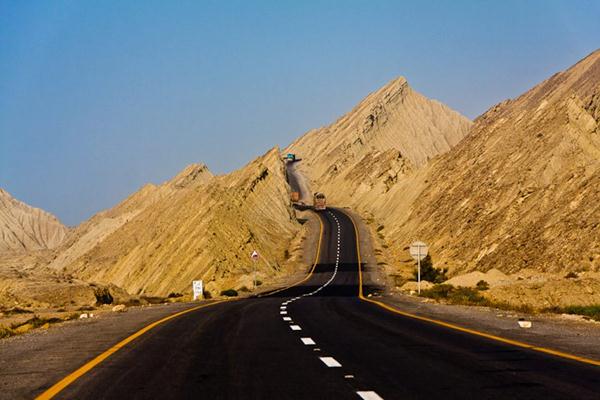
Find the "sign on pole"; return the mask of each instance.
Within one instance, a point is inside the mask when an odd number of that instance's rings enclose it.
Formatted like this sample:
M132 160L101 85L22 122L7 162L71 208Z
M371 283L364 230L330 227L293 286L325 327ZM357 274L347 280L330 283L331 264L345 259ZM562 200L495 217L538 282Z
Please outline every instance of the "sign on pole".
M428 247L425 243L420 241L416 241L411 244L409 251L411 256L417 261L418 265L418 295L421 292L420 287L421 287L420 283L421 279L421 267L420 265L422 260L427 256L428 252Z
M415 260L419 261L423 259L427 256L428 252L428 247L425 243L420 241L416 241L410 245L410 254Z
M257 285L256 272L256 262L258 261L259 257L259 253L255 250L254 250L251 255L251 259L253 260L253 268L253 290L256 290Z
M193 281L193 300L195 300L199 298L203 298L203 281L201 280L195 280L197 281Z

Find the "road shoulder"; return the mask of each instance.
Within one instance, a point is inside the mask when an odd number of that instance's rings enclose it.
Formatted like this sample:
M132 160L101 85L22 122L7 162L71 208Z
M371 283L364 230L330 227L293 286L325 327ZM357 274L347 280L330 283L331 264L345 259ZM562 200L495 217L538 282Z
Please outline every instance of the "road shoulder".
M515 341L523 342L532 346L546 348L559 351L594 360L600 360L600 323L562 315L546 314L530 315L487 307L453 305L435 303L430 300L402 294L394 294L375 298L376 299L399 310L422 317L426 317L484 333ZM532 322L532 327L527 329L521 328L518 323L519 317Z
M151 323L169 315L197 306L203 303L173 303L169 304L130 308L126 313L105 313L95 318L71 321L47 330L39 330L0 341L0 399L30 399L43 388L47 388L78 368L91 359Z

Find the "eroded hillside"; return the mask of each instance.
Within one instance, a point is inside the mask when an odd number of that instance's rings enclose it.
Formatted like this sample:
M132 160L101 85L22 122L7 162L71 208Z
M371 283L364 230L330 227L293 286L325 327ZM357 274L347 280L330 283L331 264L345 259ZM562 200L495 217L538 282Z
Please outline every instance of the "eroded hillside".
M0 188L0 253L15 252L24 252L54 248L61 244L68 232L68 228L63 225L56 217L49 213L38 208L32 207L14 198L7 192Z
M361 201L371 203L381 196L388 196L388 192L406 176L423 167L432 158L447 151L456 144L468 133L471 123L468 119L435 100L431 100L414 91L402 77L392 81L367 97L350 112L329 126L308 132L289 146L288 151L297 153L302 160L299 167L313 182L313 187L326 193L331 202L360 208Z
M392 215L396 225L390 225L389 235L392 243L408 236L417 236L431 243L438 261L456 273L477 269L484 271L495 268L507 273L521 273L523 277L554 273L560 280L569 272L579 273L581 280L600 268L600 52L596 51L566 71L558 73L521 96L495 106L476 120L471 134L455 148L435 162L420 179L427 183L409 207ZM581 281L590 301L600 296L598 283ZM524 296L532 301L539 300L540 305L551 306L556 300L550 292L545 296ZM402 252L399 245L395 250L398 258ZM538 279L538 286L546 283Z
M299 228L290 207L289 194L284 169L278 149L273 149L243 168L228 175L216 177L200 183L193 179L176 179L168 185L177 188L169 194L154 196L154 200L136 213L117 212L120 224L98 241L69 257L64 257L70 251L66 248L53 267L87 281L112 283L134 294L166 295L172 292L189 292L192 279L203 279L213 293L229 287L251 286L250 272L252 268L249 255L256 248L263 256L258 264L259 279L265 280L282 272L285 251ZM143 196L136 194L123 204L121 208L141 209L124 204L137 203L134 198ZM81 241L90 242L83 233L70 247L78 247Z
M398 230L395 236L414 231L431 242L439 251L439 256L450 261L455 269L468 270L476 268L486 270L494 267L508 273L527 268L548 272L595 270L600 267L600 129L600 51L566 71L555 75L518 98L495 106L476 120L471 135L432 166L425 179L430 182L420 196L402 229Z
M600 269L600 51L596 51L566 71L556 74L519 97L494 106L471 125L467 120L439 103L428 100L412 91L404 79L397 80L369 96L351 112L329 127L309 132L288 147L302 159L301 169L311 179L314 190L325 191L331 204L352 207L370 222L381 264L400 282L412 276L414 265L406 250L411 241L419 239L430 244L435 266L449 268L450 277L474 271L492 271L489 279L495 276L489 296L505 301L542 307L570 304L586 304L600 301L600 284L597 273Z

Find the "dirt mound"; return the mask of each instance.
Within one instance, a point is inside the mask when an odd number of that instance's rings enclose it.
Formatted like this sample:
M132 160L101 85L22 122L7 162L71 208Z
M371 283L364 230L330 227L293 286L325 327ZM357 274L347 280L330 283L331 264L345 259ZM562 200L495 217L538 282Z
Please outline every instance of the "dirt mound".
M539 274L534 278L524 279L509 285L494 287L484 293L487 297L494 301L508 303L514 306L526 306L541 310L556 307L575 306L587 306L600 304L600 273L589 272L576 279L565 279L564 276L552 274Z
M485 281L491 287L510 283L514 280L507 275L496 269L493 269L486 272L476 271L456 276L444 282L444 283L454 285L452 286L475 287L479 281Z

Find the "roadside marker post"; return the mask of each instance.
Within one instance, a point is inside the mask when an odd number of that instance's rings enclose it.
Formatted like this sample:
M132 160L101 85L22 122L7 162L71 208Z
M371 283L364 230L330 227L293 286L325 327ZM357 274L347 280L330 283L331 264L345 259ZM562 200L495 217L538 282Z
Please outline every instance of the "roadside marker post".
M421 284L420 286L421 278L421 260L427 256L428 252L428 247L426 243L419 241L411 243L409 252L413 259L417 260L418 265L418 269L417 273L418 277L418 294L422 293L421 292Z
M197 300L199 298L203 298L203 281L201 280L196 280L192 282L193 290L193 300Z
M256 267L256 262L258 261L259 257L259 253L255 250L254 250L251 255L251 258L253 262L253 290L255 291L257 287L257 283L256 274L257 274Z

